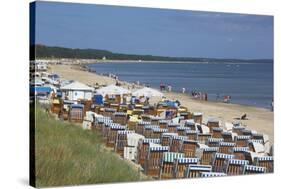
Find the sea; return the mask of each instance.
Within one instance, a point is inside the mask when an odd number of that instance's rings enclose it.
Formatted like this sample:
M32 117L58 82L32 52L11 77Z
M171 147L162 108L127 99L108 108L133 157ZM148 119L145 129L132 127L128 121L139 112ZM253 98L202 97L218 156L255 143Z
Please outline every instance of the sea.
M148 86L159 89L160 84L170 85L172 87L172 91L181 92L184 87L187 93L194 91L208 94L208 100L215 101L217 100L222 101L224 96L231 96L231 103L261 107L270 109L273 98L273 63L178 63L172 62L168 63L154 62L149 63L135 62L117 62L109 63L97 63L88 65L89 68L99 74L113 74L117 76L119 80L131 82L139 82Z

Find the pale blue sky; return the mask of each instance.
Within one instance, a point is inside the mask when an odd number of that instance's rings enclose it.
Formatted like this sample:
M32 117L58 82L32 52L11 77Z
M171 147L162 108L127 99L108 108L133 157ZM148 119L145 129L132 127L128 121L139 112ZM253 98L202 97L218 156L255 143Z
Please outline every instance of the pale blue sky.
M273 17L269 16L238 14L204 12L180 10L175 10L144 8L124 7L83 4L48 2L36 2L36 43L39 43L52 46L58 46L74 48L89 48L109 50L117 53L140 54L186 57L232 58L248 58L253 59L273 57Z

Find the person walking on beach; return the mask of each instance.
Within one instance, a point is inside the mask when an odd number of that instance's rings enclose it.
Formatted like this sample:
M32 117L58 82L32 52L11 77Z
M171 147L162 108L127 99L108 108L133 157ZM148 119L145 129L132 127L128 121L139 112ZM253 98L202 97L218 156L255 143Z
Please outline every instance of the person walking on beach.
M274 104L273 99L271 103L271 109L273 113L274 110Z
M185 93L185 88L182 88L182 93Z
M205 95L205 101L208 101L208 96L206 92Z

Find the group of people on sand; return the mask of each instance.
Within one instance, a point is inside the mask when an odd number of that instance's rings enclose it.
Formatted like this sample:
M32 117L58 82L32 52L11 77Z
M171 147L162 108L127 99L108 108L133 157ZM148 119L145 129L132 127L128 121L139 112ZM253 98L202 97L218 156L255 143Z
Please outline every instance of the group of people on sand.
M191 91L191 94L194 99L196 99L208 101L208 94L203 92Z

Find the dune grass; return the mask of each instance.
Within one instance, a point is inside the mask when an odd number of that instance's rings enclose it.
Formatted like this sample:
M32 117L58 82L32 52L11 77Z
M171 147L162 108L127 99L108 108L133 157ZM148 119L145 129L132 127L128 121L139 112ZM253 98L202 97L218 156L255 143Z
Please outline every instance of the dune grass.
M35 139L35 162L36 186L39 187L50 186L73 185L116 182L124 182L145 180L149 179L137 170L138 169L122 159L115 153L109 150L105 149L104 145L101 141L101 137L96 133L92 131L84 130L80 127L74 124L57 120L51 115L48 116L42 109L37 107L35 113L36 118Z

